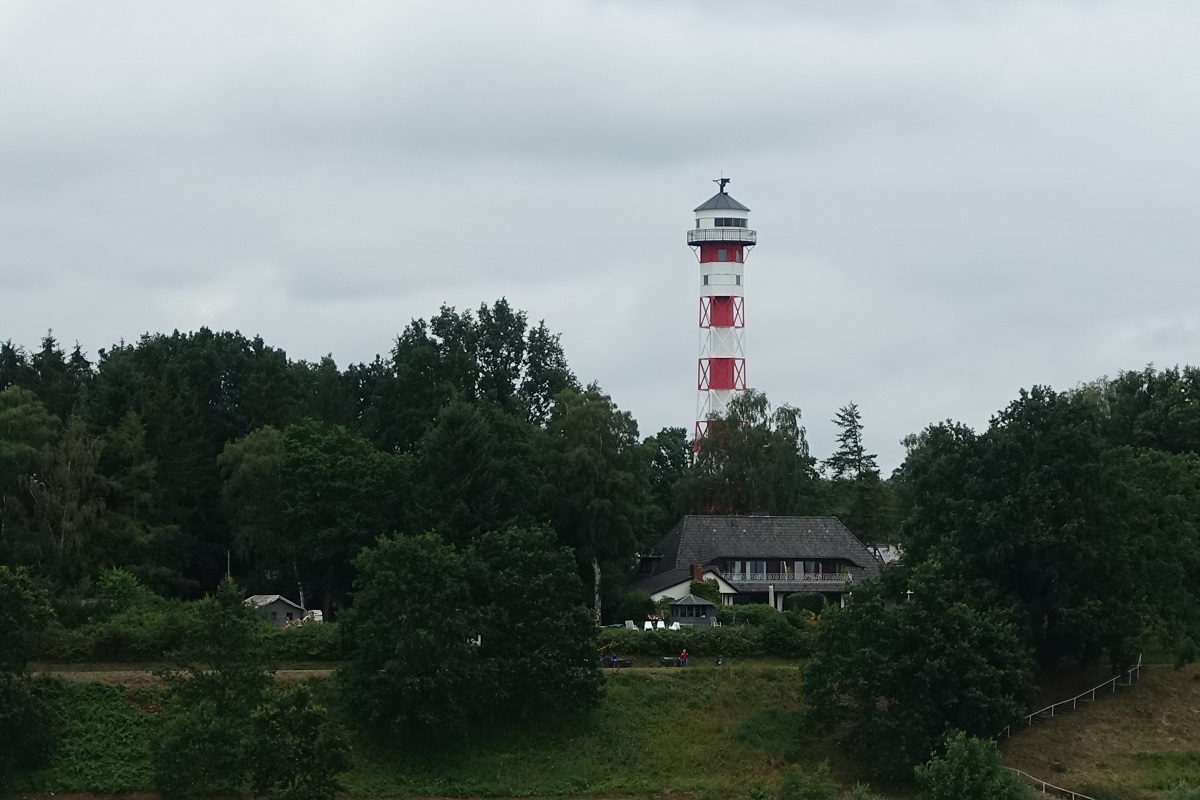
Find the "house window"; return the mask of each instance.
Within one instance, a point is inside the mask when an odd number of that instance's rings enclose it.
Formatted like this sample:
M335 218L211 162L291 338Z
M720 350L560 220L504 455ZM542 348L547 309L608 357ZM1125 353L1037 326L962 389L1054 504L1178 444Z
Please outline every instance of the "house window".
M277 621L278 616L278 612L273 610L269 612L271 621L273 622Z
M822 566L820 561L812 560L805 560L803 563L805 573L814 574L822 573L821 565Z
M291 612L287 612L286 614L286 618L289 622L293 620L293 613Z
M747 571L752 575L765 575L767 571L766 568L766 560L747 561Z

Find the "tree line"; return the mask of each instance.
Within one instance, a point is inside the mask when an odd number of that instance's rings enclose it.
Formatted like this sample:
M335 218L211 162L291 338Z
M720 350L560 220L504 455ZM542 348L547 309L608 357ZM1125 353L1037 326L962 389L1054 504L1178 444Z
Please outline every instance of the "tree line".
M290 360L284 351L234 331L152 334L99 351L93 362L77 344L68 352L48 333L37 350L0 343L0 563L26 566L60 596L87 597L104 568L124 567L164 596L198 597L210 592L228 572L251 592L284 594L333 617L351 601L354 556L383 534L435 532L449 543L465 546L485 532L547 523L577 556L589 605L599 612L622 594L631 556L646 549L684 513L837 514L866 540L885 540L896 527L891 488L862 443L862 422L853 403L841 411L842 448L824 465L810 455L798 410L751 392L739 401L730 420L697 455L684 428L667 428L643 440L635 420L594 384L583 386L569 367L558 336L501 300L469 312L444 307L432 318L411 321L386 355L341 370L329 356L316 363Z

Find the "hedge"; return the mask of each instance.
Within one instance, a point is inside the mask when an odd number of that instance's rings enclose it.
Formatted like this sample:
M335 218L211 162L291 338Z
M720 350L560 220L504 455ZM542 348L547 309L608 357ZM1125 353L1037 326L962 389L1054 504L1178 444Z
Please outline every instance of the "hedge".
M811 635L807 630L796 627L782 615L775 613L775 621L758 626L746 625L714 627L697 626L682 627L678 630L634 630L626 628L605 628L600 633L598 644L602 654L657 656L673 656L686 649L691 657L715 657L719 655L740 658L774 656L793 658L808 655Z
M125 611L108 620L70 629L52 623L41 635L35 660L46 663L75 663L94 662L129 663L170 662L174 652L184 643L188 626L187 611L183 608ZM267 663L344 661L348 655L335 623L316 623L280 628L263 622L260 637Z

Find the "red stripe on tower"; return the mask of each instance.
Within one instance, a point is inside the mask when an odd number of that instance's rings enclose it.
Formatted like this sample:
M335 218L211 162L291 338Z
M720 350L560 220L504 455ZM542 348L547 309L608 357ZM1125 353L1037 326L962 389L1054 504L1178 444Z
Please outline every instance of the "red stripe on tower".
M698 402L695 430L696 447L707 431L710 420L725 415L733 398L746 389L746 370L744 346L745 321L743 287L745 257L756 243L756 231L748 229L749 209L726 193L727 178L718 179L719 192L695 210L695 227L688 231L687 240L696 253L701 270L699 319L700 333L700 351L697 375Z

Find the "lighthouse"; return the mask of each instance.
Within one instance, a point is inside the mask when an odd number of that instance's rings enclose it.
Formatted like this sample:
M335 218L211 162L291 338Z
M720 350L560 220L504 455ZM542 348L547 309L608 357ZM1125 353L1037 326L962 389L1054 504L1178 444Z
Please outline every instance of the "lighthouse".
M708 430L709 419L726 415L731 400L746 389L746 365L744 341L744 263L749 251L756 243L756 232L748 227L749 209L727 193L726 188L731 179L723 177L714 181L719 185L719 192L695 209L695 226L687 232L687 241L696 254L700 267L699 317L700 347L697 378L698 399L694 440L697 447Z

